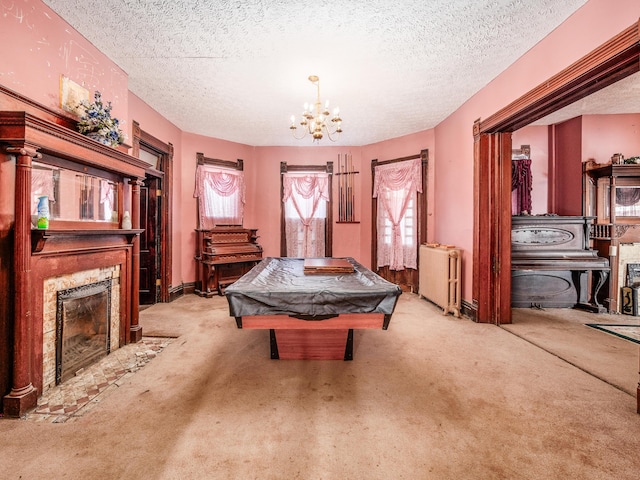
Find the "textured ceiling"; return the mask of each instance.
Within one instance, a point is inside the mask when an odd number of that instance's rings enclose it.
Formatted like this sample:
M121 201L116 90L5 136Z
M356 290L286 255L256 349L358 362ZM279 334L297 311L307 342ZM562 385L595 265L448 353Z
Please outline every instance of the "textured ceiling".
M288 126L291 113L300 116L304 102L315 101L315 88L307 79L310 74L319 75L322 100L329 99L332 107L340 106L344 132L336 145L364 145L434 127L577 10L587 0L327 0L305 1L271 0L218 1L204 0L43 0L49 6L127 73L131 91L184 131L257 146L274 145L312 145L311 139L293 140ZM331 144L326 138L320 144Z
M619 114L640 113L640 73L636 73L619 81L568 106L543 118L531 125L547 125L560 122L578 116L588 114Z

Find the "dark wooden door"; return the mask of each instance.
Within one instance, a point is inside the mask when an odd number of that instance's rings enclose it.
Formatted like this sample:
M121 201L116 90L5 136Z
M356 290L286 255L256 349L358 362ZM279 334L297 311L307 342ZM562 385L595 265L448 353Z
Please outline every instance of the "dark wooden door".
M160 247L160 225L161 197L158 193L161 189L161 178L148 174L140 192L140 220L141 226L144 230L140 237L140 278L139 301L140 305L147 305L156 304L158 297L158 288L157 281L159 277Z

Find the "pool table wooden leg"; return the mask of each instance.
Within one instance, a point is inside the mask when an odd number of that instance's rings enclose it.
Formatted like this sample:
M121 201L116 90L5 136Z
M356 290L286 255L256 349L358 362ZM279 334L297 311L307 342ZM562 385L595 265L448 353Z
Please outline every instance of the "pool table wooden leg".
M347 336L347 339L345 349L344 360L347 361L353 360L353 329L349 329Z
M270 329L270 349L271 359L279 359L279 355L278 348L275 331L274 329Z

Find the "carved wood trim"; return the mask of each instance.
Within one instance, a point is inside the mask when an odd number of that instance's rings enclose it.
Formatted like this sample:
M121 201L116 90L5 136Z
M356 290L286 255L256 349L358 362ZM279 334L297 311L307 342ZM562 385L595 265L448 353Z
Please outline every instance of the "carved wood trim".
M69 245L73 245L75 240L79 245L86 241L86 239L95 236L105 237L106 236L121 236L125 238L127 243L130 244L144 231L140 229L125 230L119 229L94 230L78 229L74 230L32 229L31 234L31 239L32 253L39 253L43 251L48 240L55 239L64 239ZM105 244L110 245L112 240L101 239ZM56 253L61 253L63 250L57 250ZM91 249L96 247L92 244ZM81 250L86 250L84 246Z
M224 160L205 157L203 153L199 152L196 154L197 164L200 165L208 165L239 170L242 171L243 169L243 160L239 158L236 162Z
M144 176L145 163L121 151L102 144L64 126L58 125L45 119L39 118L25 111L13 112L0 111L0 142L12 147L22 148L26 142L40 151L112 172L133 176Z

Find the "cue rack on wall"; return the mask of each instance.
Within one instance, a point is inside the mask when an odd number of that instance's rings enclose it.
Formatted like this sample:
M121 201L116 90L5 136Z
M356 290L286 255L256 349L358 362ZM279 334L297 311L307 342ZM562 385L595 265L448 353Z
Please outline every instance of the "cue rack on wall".
M360 173L353 169L352 154L338 154L338 171L334 174L338 176L338 219L337 223L358 223L355 218L355 200L356 196L355 191L355 175Z

